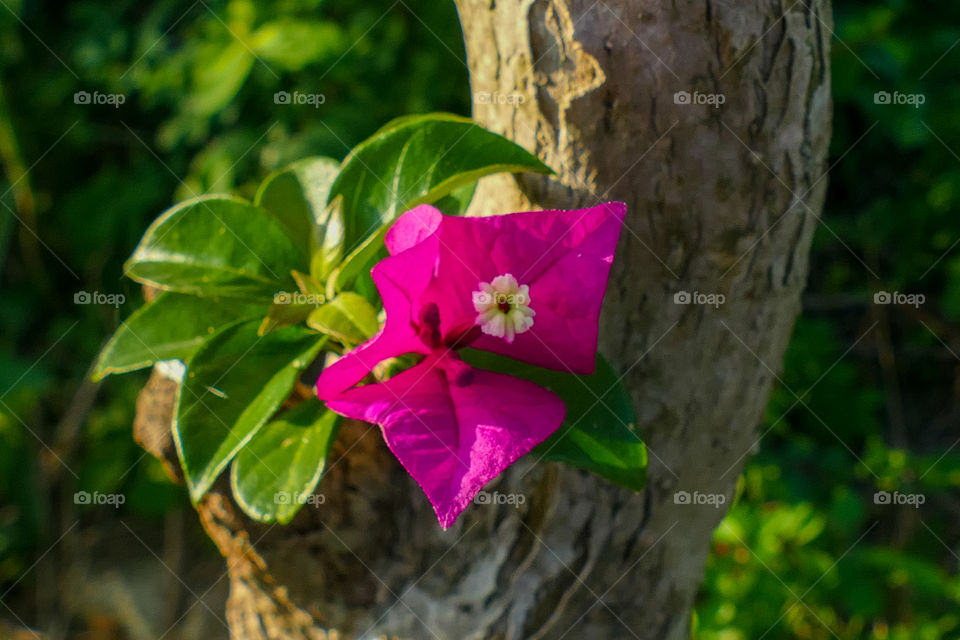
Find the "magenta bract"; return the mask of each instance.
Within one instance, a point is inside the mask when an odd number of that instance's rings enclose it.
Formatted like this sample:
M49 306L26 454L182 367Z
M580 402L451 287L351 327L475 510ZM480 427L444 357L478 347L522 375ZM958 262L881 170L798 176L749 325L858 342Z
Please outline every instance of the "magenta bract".
M548 368L580 374L591 374L595 365L599 314L626 208L622 203L606 203L586 210L538 211L479 218L446 216L424 204L401 215L384 239L390 256L373 267L372 276L384 303L386 326L375 336L328 367L317 381L317 393L334 412L380 425L390 449L426 492L443 528L449 527L483 485L559 428L566 410L557 395L528 381L469 367L456 353L465 345ZM385 359L406 354L423 354L424 361L388 380L351 389Z

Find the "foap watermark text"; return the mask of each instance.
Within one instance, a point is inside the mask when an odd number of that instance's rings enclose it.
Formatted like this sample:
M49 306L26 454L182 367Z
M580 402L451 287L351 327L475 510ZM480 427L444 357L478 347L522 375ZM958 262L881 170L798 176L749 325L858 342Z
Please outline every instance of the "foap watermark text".
M913 294L896 291L892 292L882 291L876 291L873 298L874 304L883 305L895 304L896 305L910 306L918 308L925 303L925 294Z
M125 503L125 495L121 494L106 493L102 493L98 491L91 492L83 491L79 491L74 494L74 504L79 505L109 505L117 507Z
M694 92L682 91L675 92L673 98L676 105L708 105L714 108L718 108L726 102L726 98L724 94L720 93L703 93L695 90Z
M274 295L273 303L278 305L285 304L317 305L325 303L325 297L321 294L308 294L297 291L298 292L280 292Z
M279 91L274 93L274 103L280 105L308 105L317 108L326 102L325 95L321 93L306 93L298 91L289 92L285 91Z
M674 503L680 505L707 505L716 508L720 508L726 501L726 495L721 493L702 493L698 491L691 492L685 491L677 491L674 495Z
M278 491L273 495L274 503L280 505L296 504L318 506L324 504L326 501L325 495L318 493L306 493L283 491Z
M918 108L926 102L926 95L921 93L909 94L896 91L891 92L885 91L879 91L874 94L874 103L880 105L909 105Z
M525 96L519 93L477 92L474 96L474 103L480 105L486 104L503 105L517 105L524 104L526 100Z
M81 90L74 93L73 100L76 105L106 105L118 108L126 102L126 98L125 94L119 93L104 93L97 91L90 92Z
M919 508L926 500L926 496L923 494L902 493L898 491L889 492L885 491L877 491L874 495L874 504L879 505L904 505Z
M526 498L524 494L518 494L480 491L474 498L473 503L480 505L505 505L520 506L526 502Z
M84 291L79 291L74 293L74 304L81 305L108 305L117 308L125 302L125 295L117 293L115 294L108 294L97 291L90 292Z
M689 304L712 306L716 308L725 303L725 295L720 293L707 293L696 291L692 292L684 291L680 291L675 293L673 298L674 304L683 305L691 305Z

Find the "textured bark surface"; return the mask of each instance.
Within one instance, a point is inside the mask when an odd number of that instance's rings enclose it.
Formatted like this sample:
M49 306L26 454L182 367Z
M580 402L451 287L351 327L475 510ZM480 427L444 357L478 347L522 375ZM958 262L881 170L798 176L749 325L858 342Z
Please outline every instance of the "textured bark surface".
M806 272L808 247L823 200L830 119L828 52L831 18L826 0L793 3L625 0L459 0L478 120L539 154L557 173L556 178L495 178L483 183L475 201L486 212L589 206L602 198L626 201L629 213L605 307L601 349L626 376L651 455L648 489L640 496L570 468L522 461L487 489L526 497L523 505L473 505L450 531L441 532L424 496L384 448L377 430L353 423L338 444L340 454L319 488L326 502L303 510L289 527L257 526L240 515L222 484L199 507L205 526L227 559L232 583L228 615L236 638L502 638L677 639L689 636L690 611L703 570L712 532L725 511L706 505L676 504L674 492L733 495L737 475L757 436L756 429L795 319ZM724 305L674 304L679 291L724 295ZM723 105L676 103L677 91L724 95Z

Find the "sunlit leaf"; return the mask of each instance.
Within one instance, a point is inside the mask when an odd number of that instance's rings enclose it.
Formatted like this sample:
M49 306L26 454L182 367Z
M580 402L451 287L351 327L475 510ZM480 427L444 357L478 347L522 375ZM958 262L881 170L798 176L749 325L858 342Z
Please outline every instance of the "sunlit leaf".
M369 235L410 207L423 203L431 203L484 176L505 171L514 172L529 171L549 173L550 169L532 154L506 138L486 130L468 119L448 114L428 114L402 117L390 122L371 137L353 149L343 163L341 171L331 189L331 197L343 196L344 239L348 250L355 248Z
M306 269L307 257L293 241L279 222L264 210L238 199L223 197L203 197L179 204L161 215L148 229L126 265L127 275L140 282L160 288L205 296L228 296L271 300L276 293L292 289L296 285L289 274L293 269Z
M236 454L271 417L290 393L301 371L314 360L327 338L303 327L287 327L261 337L257 335L258 322L248 322L223 330L204 344L187 363L187 376L178 391L174 437L192 499L198 501L220 473Z
M313 492L322 474L328 453L335 440L342 418L326 408L321 401L311 397L263 427L238 454L231 467L231 484L238 503L249 516L264 522L276 521L284 524L289 522L306 501L314 498Z
M229 325L256 318L264 313L266 305L246 302L234 299L211 299L170 292L160 292L156 299L137 310L119 327L99 355L93 374L95 381L109 374L123 373L145 367L160 361L171 359L187 360L205 340L209 339L216 331Z
M329 302L311 312L307 320L307 324L317 330L332 336L344 344L355 345L363 342L374 334L378 329L377 312L363 296L350 292L342 292Z

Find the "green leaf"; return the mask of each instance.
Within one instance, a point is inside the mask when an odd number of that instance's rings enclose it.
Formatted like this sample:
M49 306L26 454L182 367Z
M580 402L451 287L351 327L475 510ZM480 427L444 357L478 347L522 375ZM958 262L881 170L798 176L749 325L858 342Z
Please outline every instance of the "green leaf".
M328 296L352 288L374 303L378 298L378 293L369 275L369 271L376 262L385 257L387 253L383 243L390 224L389 223L380 227L376 233L370 236L335 268L329 277L327 290ZM465 215L476 189L475 182L459 188L452 193L436 201L435 206L447 215Z
M343 196L344 240L348 248L356 247L372 232L395 218L399 213L417 204L434 202L461 187L492 173L530 171L550 173L550 169L533 155L506 138L486 130L468 119L448 114L427 114L403 117L390 122L371 137L353 149L344 161L340 172L331 189L331 198Z
M386 250L384 246L384 239L390 225L382 225L378 231L365 239L363 243L347 256L331 274L327 286L327 294L330 298L337 292L350 288L359 277L364 274L380 259L386 256Z
M540 368L486 352L466 348L461 354L468 363L479 368L507 374L529 380L554 392L564 401L567 410L563 424L554 434L532 451L548 460L566 463L595 473L615 483L636 491L642 490L646 481L647 454L645 446L636 431L636 421L630 397L611 366L598 353L596 371L590 375L579 375Z
M202 345L187 363L187 374L178 391L174 437L192 500L198 501L233 457L270 418L288 396L302 370L314 360L327 339L302 327L290 327L272 332L262 337L257 335L258 322L249 322L225 329Z
M254 64L255 56L243 42L234 40L223 49L212 61L199 65L194 69L193 80L193 92L185 101L189 110L199 117L207 117L220 111L230 102L244 84Z
M324 288L322 284L311 276L295 270L290 273L302 294L309 295L323 296L324 292Z
M336 23L288 18L284 18L262 25L249 39L250 45L255 53L269 62L290 71L298 71L307 65L333 56L343 50L346 42L344 32Z
M343 197L337 196L328 205L324 215L324 222L321 227L322 233L315 234L310 262L310 276L317 280L324 280L340 263L345 251L343 235L344 231L342 205Z
M218 330L230 325L261 316L267 307L263 304L249 303L233 299L205 299L194 296L170 292L160 292L154 301L138 308L117 330L100 353L93 372L93 379L98 380L110 374L123 373L149 366L159 361L173 359L188 360L201 344Z
M325 296L320 293L312 293L313 283L308 276L294 270L291 275L297 283L299 291L291 292L281 292L277 294L258 330L258 334L262 336L274 330L304 322L312 311L325 302Z
M294 270L291 275L300 291L294 292L281 292L276 295L267 315L263 320L258 330L259 335L264 335L269 332L284 327L299 324L305 321L311 312L326 301L322 285L307 274Z
M326 409L323 403L314 397L306 400L263 427L238 454L231 467L231 484L236 501L249 516L259 521L288 523L306 501L311 498L323 471L328 453L334 442L342 420L340 416Z
M449 194L431 203L437 208L445 214L460 216L465 215L474 196L477 186L477 182L472 182L458 188Z
M179 204L163 214L151 224L134 253L125 265L127 275L138 281L155 287L203 296L222 296L258 299L271 298L279 291L289 290L295 284L290 276L291 270L306 268L307 257L288 235L280 223L264 210L241 200L224 197L203 197Z
M313 246L321 246L327 214L327 202L331 186L339 170L339 161L323 157L313 157L300 160L269 175L261 184L254 199L254 204L267 210L284 225L291 237L301 248L305 255L311 255Z
M268 313L263 319L258 329L258 335L262 336L272 331L282 328L299 324L305 321L311 312L316 309L316 305L308 304L275 302L270 305Z
M355 345L363 342L376 333L379 327L376 310L363 296L350 292L343 292L329 302L311 312L307 320L308 325L317 330L332 336L345 345Z

